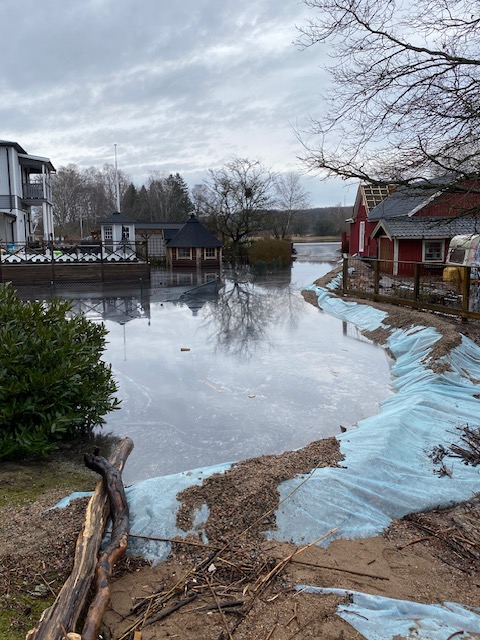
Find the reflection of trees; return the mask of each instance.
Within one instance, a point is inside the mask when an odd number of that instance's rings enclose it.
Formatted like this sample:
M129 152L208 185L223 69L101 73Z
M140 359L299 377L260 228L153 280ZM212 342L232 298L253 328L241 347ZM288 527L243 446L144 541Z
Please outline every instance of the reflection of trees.
M266 289L253 283L236 278L228 282L215 303L204 307L204 325L211 327L210 340L216 341L216 347L235 355L241 355L245 357L251 357L260 343L272 344L269 330L272 326L282 323L288 323L290 328L294 329L297 323L299 308L302 304L301 298L295 294L290 284L285 285L275 288Z

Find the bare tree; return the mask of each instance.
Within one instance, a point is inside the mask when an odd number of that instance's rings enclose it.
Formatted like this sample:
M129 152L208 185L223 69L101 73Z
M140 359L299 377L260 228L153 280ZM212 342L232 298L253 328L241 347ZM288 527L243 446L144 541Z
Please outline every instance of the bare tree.
M300 175L296 172L288 172L286 173L277 175L275 182L275 186L276 200L275 204L276 210L271 212L270 218L271 224L271 230L275 238L284 239L290 237L292 222L295 214L299 211L308 207L309 201L309 195L300 183Z
M197 207L201 207L203 216L208 218L210 226L232 244L234 258L240 257L242 244L252 235L264 230L266 226L266 210L272 208L275 200L274 185L275 175L258 160L252 160L235 157L219 169L210 169L203 189L195 188L195 194Z
M310 169L320 170L325 177L338 176L380 183L412 184L420 178L428 180L440 175L450 175L442 189L451 190L453 185L477 176L480 171L480 0L419 0L409 3L390 0L302 0L312 11L310 20L300 29L299 44L303 47L326 45L334 61L328 68L332 82L325 97L326 111L319 119L311 119L308 131L298 134L305 146L304 161Z
M105 164L102 170L92 167L83 170L73 163L65 167L60 167L52 180L53 205L55 230L57 235L68 237L82 237L98 227L99 222L116 209L116 183L115 168L109 164ZM129 180L126 174L118 170L118 180L121 198L129 186Z
M68 166L60 167L52 177L53 210L55 231L58 235L65 236L74 233L76 229L76 221L80 218L80 214L85 186L84 181L84 177L78 166L74 164L69 164Z

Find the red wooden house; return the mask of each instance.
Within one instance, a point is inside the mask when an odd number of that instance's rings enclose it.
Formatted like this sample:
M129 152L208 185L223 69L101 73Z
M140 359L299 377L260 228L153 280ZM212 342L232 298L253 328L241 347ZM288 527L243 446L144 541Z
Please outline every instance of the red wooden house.
M392 192L393 187L380 186L365 184L360 184L358 189L352 214L352 218L348 221L350 224L348 236L342 239L342 252L353 256L368 257L376 257L377 253L377 243L371 236L372 232L376 225L376 222L370 222L369 213Z
M450 240L454 236L475 233L480 225L480 216L465 213L480 205L480 193L466 190L458 193L441 191L437 185L429 188L414 188L400 187L370 212L369 219L370 223L375 225L370 237L377 243L377 256L381 261L381 271L402 275L413 275L414 263L423 263L427 267L432 267L445 261Z
M367 198L369 190L376 188L360 185L350 226L349 255L381 259L381 271L402 275L413 275L414 262L421 262L433 266L445 261L450 239L455 235L475 233L480 230L480 216L464 213L476 207L480 207L480 194L477 189L473 190L463 189L458 192L442 191L440 187L441 179L435 184L419 183L418 187L383 187L384 191L374 191L370 201L375 203L375 196L380 200L371 207Z

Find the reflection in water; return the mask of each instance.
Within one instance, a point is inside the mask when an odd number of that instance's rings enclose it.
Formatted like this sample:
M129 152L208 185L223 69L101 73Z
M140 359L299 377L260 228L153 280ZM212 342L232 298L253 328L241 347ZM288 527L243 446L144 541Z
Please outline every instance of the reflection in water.
M247 358L251 357L260 345L270 344L271 324L288 323L292 331L296 328L299 308L304 302L296 295L289 281L282 286L264 287L265 277L260 285L257 281L241 280L239 275L234 273L215 302L207 307L203 315L203 326L209 330L209 339L218 349Z
M93 320L109 320L117 323L123 325L135 319L150 319L150 303L149 298L138 293L124 296L93 298L72 299L72 314L83 314Z
M119 436L130 436L136 444L123 474L127 483L158 475L298 448L316 439L339 433L341 425L353 426L359 420L376 412L379 401L388 395L388 362L382 350L355 337L353 329L344 336L341 322L303 301L300 290L328 272L338 261L337 245L308 246L308 261L299 256L291 269L256 278L247 272L226 274L220 291L192 290L198 283L182 274L183 283L167 287L162 284L164 275L152 280L156 285L127 291L99 291L64 292L64 296L73 301L75 309L94 319L104 321L109 331L105 359L111 364L120 389L121 409L108 415L104 431ZM368 378L368 395L364 392Z

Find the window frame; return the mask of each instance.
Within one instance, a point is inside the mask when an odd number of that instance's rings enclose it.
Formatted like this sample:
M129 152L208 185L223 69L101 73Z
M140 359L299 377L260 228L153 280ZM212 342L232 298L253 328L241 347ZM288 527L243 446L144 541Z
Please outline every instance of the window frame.
M422 241L422 262L444 262L445 258L445 241L442 239L427 239ZM427 250L427 245L438 244L440 249L438 253L438 257L428 257Z
M178 247L177 250L177 259L182 260L192 260L192 249L187 247ZM183 253L186 255L181 255L181 253ZM188 256L187 254L188 251Z
M360 221L359 226L359 239L358 252L361 253L365 250L365 221Z

